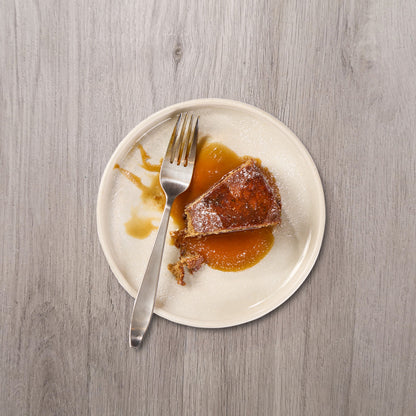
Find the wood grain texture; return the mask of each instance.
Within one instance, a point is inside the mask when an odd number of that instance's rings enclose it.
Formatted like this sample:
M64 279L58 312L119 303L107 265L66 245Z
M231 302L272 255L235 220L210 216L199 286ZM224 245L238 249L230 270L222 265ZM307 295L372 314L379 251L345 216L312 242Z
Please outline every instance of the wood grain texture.
M87 2L2 0L0 7L1 190L0 363L0 415L14 415L416 415L416 209L416 37L416 3L411 0L351 0L343 2L328 0L226 1L93 1ZM295 296L274 312L250 324L224 330L202 330L180 326L156 317L143 349L134 352L127 347L128 322L133 302L113 277L101 251L96 233L95 206L100 176L111 153L125 134L143 118L170 104L197 97L220 97L245 101L266 110L287 124L309 149L321 173L325 189L328 221L322 251L313 272Z

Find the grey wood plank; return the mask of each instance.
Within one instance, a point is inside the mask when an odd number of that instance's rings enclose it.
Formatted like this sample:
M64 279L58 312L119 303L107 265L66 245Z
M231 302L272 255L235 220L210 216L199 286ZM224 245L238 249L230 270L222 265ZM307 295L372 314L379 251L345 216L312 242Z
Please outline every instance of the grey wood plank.
M76 414L211 415L414 415L416 411L415 281L416 165L416 78L415 3L411 1L242 1L182 1L126 2L3 1L0 6L0 96L1 236L0 319L0 415ZM292 298L278 310L251 324L223 330L202 330L180 326L156 317L143 349L135 352L127 348L127 333L132 301L113 278L99 247L95 223L95 203L101 173L116 145L133 126L151 113L173 103L197 97L224 97L252 103L278 117L300 137L317 163L325 187L328 221L321 255L308 280Z

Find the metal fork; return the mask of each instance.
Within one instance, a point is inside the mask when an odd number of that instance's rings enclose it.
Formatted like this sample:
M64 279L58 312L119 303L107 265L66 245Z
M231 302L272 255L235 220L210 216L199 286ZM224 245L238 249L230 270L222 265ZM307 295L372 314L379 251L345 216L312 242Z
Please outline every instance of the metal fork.
M164 250L166 236L172 204L176 197L185 191L189 186L193 175L196 151L199 117L186 113L179 116L173 131L160 171L160 182L166 197L166 203L154 246L140 287L134 305L131 319L130 334L130 347L139 347L152 317L160 272L161 262Z

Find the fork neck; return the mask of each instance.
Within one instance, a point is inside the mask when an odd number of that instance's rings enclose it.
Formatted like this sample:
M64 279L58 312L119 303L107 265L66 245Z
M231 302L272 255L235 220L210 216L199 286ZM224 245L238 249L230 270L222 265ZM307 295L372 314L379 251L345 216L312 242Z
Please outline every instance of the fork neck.
M165 194L166 196L166 201L164 210L170 210L172 207L173 203L175 199L175 197L169 196Z

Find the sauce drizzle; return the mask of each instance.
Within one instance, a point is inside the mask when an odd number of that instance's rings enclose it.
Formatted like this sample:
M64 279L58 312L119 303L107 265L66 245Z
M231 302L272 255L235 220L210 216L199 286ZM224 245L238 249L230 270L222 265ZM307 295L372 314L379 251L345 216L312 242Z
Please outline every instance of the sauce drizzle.
M157 226L153 225L153 218L143 218L138 215L138 208L133 208L131 211L131 216L130 220L125 223L125 229L127 234L135 238L142 239L146 238L150 235L152 231L157 229Z

